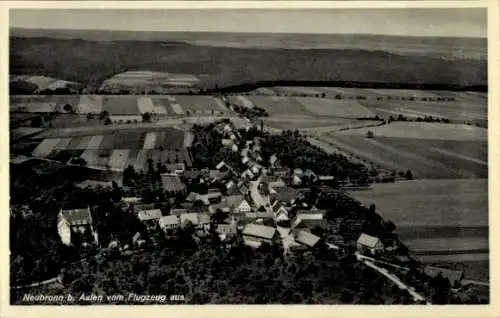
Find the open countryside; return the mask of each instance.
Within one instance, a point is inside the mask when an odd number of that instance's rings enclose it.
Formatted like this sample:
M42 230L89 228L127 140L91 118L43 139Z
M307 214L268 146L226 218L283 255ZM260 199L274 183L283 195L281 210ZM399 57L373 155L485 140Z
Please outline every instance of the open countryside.
M352 36L348 45L345 37L257 34L167 33L89 32L40 30L42 37L27 30L11 30L10 83L10 146L11 304L24 304L23 292L79 293L98 288L106 294L124 290L143 293L182 294L185 304L489 304L488 135L487 88L485 40L421 38ZM111 304L130 304L119 300Z

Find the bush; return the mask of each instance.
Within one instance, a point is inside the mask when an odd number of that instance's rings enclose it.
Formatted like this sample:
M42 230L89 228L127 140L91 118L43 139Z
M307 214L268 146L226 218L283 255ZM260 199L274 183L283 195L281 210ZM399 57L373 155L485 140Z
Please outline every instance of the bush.
M374 138L374 133L372 131L368 131L366 134L366 137L369 138Z

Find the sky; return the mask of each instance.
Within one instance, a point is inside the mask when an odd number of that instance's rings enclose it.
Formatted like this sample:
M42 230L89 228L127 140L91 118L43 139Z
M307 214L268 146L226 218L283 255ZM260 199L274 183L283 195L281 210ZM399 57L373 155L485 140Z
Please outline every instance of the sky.
M420 36L487 37L487 9L477 8L457 8L435 9L405 8L407 9L305 9L298 10L286 9L233 9L171 10L159 9L153 10L83 9L10 9L10 27L41 29L74 29L147 31L234 32L349 34L370 34Z

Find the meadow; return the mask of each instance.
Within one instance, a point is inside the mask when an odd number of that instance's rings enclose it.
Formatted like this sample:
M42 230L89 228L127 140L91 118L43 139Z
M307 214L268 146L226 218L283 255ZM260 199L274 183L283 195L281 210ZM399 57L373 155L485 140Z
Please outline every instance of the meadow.
M374 114L370 110L363 106L359 102L352 100L336 100L313 98L304 98L300 97L295 99L298 102L303 105L310 112L318 116L324 117L323 116L343 118L363 118L374 117Z
M175 97L177 101L181 106L184 111L188 111L192 114L197 114L202 113L206 114L214 112L215 113L224 112L226 113L230 111L225 107L218 103L214 97L208 96L192 96L176 95Z
M375 203L378 211L384 218L392 221L399 227L423 227L429 232L428 227L488 227L488 179L443 179L441 180L416 180L384 184L373 184L369 190L351 192L354 198L365 204ZM479 230L467 232L467 235L485 234ZM409 232L413 235L418 236L421 234Z
M383 167L390 170L394 169L398 172L411 171L414 178L444 179L453 178L488 178L487 151L487 141L463 140L434 140L410 138L376 137L371 139L363 136L347 135L345 136L321 137L321 139L351 154L377 166Z
M419 260L425 263L454 268L465 271L465 279L489 280L489 269L488 265L489 255L488 248L489 244L488 207L488 179L443 179L441 180L416 180L385 184L374 184L368 190L360 191L352 191L351 195L365 205L375 203L377 212L385 219L393 221L397 226L396 231L402 240L415 254Z
M339 132L335 133L334 136L366 136L369 130L373 133L375 138L380 137L403 138L428 139L449 140L474 140L483 141L487 140L487 129L463 124L449 124L437 123L415 122L391 122L390 124L374 127L364 128Z
M250 96L245 97L253 103L256 107L263 108L271 117L276 116L309 116L313 114L306 109L306 107L293 98L287 97L278 97L256 96ZM235 102L235 98L231 96L230 100ZM238 100L236 102L239 106Z

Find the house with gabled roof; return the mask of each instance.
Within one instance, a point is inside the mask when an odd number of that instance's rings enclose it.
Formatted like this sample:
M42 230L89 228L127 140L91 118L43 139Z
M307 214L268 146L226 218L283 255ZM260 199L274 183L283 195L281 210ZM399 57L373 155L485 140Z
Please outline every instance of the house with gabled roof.
M279 241L279 235L276 228L268 226L256 224L247 224L242 231L242 235L244 243L249 246L254 247L259 247L263 242L271 244Z
M218 233L221 240L225 240L229 238L235 237L237 234L237 226L234 222L233 224L218 224L216 228L216 232Z
M318 243L321 239L321 238L307 231L303 230L298 230L295 235L294 238L296 242L305 246L309 248L314 248Z
M138 197L124 197L120 200L122 200L122 202L129 204L137 204L142 202L142 198Z
M159 219L162 217L162 213L160 209L149 209L145 210L138 210L137 213L139 220L145 224L149 230L153 229L158 223Z
M181 214L180 217L180 222L182 227L185 227L188 222L191 222L197 231L208 231L210 227L210 215L207 213L200 213L188 212L190 213Z
M72 245L73 243L85 245L92 244L98 244L98 236L93 227L93 221L89 207L85 209L79 209L63 210L61 209L58 215L57 227L59 235L63 244L68 245Z
M289 210L283 204L276 209L275 216L275 218L276 222L289 220Z
M225 167L227 171L228 168L227 165L224 161L222 161L218 163L215 168L220 171Z
M158 222L160 227L163 231L165 231L177 228L180 226L180 220L179 216L175 215L167 215L169 216L164 216L160 218Z
M369 252L372 254L374 254L378 252L382 252L384 250L384 246L380 239L376 237L363 233L362 233L358 239L357 242L357 250L363 253Z

